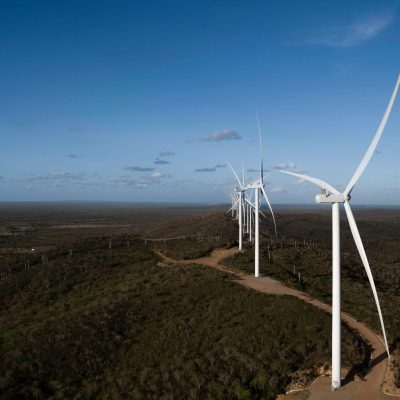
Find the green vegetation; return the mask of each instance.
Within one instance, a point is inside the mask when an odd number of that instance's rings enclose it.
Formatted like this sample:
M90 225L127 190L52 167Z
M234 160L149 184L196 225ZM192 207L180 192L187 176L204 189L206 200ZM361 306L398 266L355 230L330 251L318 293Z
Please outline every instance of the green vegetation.
M162 265L152 251L156 247L177 260L202 257L217 247L232 246L237 239L237 225L222 209L180 208L89 207L77 208L56 205L31 209L0 209L0 399L97 399L248 398L273 399L294 379L312 379L319 366L330 364L330 316L294 298L269 296L245 289L231 280L231 276L199 265L167 267ZM280 238L271 240L264 228L261 246L261 271L330 303L331 289L330 217L325 213L284 212L277 214ZM397 353L400 339L399 258L397 252L400 235L398 212L355 210L356 216L371 264L382 305L392 352ZM368 282L345 221L342 225L342 272L343 308L365 321L379 332L379 323ZM370 351L348 328L343 327L344 365L356 367L361 375ZM253 252L250 244L245 243L246 251L227 261L230 266L253 273ZM183 240L144 243L144 238L166 238L187 235ZM398 356L394 361L397 379L400 375L400 364Z
M223 247L230 247L234 245L235 241L228 242L227 244L225 239L218 236L212 236L199 239L195 238L187 238L162 242L154 242L152 246L159 250L164 254L172 258L179 260L186 260L195 259L207 256L215 249Z
M196 266L157 267L157 259L141 239L114 237L112 250L107 237L86 239L76 244L70 257L63 246L49 253L49 263L33 264L29 270L18 270L0 285L0 393L2 399L107 399L170 399L174 398L225 399L272 399L281 392L298 370L309 376L314 376L317 367L329 361L330 319L328 315L294 298L269 296L245 289L230 280L230 276L206 267ZM343 338L347 365L361 363L368 348L347 329Z
M180 234L191 232L190 236L175 240L157 241L152 243L152 245L170 257L177 259L192 259L204 257L211 253L214 249L224 247L230 247L237 244L237 230L230 217L222 212L220 213L184 221L179 221L179 224L175 223L170 223L159 230L159 235L165 235L170 238L173 233Z
M196 238L184 238L182 239L174 240L163 242L156 242L152 245L159 250L164 254L172 258L177 259L181 259L186 260L200 258L206 256L212 252L215 248L222 247L226 243L215 238L213 238L212 241L207 239L200 241Z
M282 214L278 219L279 239L263 236L260 251L260 271L283 282L288 285L305 291L327 303L331 303L331 221L329 215L311 214ZM396 213L388 211L355 210L356 217L373 273L381 305L391 350L397 359L399 358L400 332L400 258L398 254L400 239L400 220ZM347 222L343 217L342 224L342 272L342 308L375 329L379 334L381 330L374 300L365 271L353 242ZM247 250L223 262L228 266L254 274L254 254L250 245ZM397 369L396 376L400 376L399 360L394 363ZM399 377L396 384L400 387ZM299 272L302 276L299 282ZM270 250L268 255L268 245Z

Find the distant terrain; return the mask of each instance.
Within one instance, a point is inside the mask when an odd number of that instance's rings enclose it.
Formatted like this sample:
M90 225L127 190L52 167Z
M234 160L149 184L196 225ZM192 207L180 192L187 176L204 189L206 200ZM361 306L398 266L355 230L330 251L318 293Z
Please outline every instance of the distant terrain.
M199 398L273 399L294 380L309 380L330 363L330 316L294 298L265 295L237 286L227 274L196 265L168 267L152 252L156 248L177 259L197 258L209 253L216 247L236 246L237 228L224 206L180 205L134 205L114 203L51 203L47 204L3 203L0 208L0 397L6 399L75 398L152 399ZM260 271L330 302L330 220L328 210L277 208L278 239L270 236L270 221L263 221ZM364 208L354 210L377 285L392 350L396 355L400 337L399 267L400 214L397 210ZM354 247L345 221L343 221L343 308L365 321L379 332L378 321L368 283ZM363 361L368 351L364 342L347 327L343 326L343 362L348 368L358 365L361 375ZM245 252L223 262L234 268L252 271L252 249L247 243Z

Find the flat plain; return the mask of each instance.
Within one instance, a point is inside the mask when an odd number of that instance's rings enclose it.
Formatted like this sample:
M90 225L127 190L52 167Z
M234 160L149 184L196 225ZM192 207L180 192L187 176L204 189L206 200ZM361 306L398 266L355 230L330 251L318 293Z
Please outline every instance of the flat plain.
M272 399L294 385L307 385L321 372L330 369L330 315L293 297L268 295L244 288L232 275L187 261L209 255L216 248L234 248L237 243L237 225L223 206L104 203L2 203L0 208L0 395L6 399L77 398L150 399L211 398ZM330 217L327 209L289 208L277 207L278 238L272 236L270 220L262 222L261 273L291 286L330 304L331 271L330 264ZM390 209L354 208L355 213L374 275L386 323L397 384L399 367L397 363L400 334L399 268L400 210ZM346 221L342 221L342 292L344 309L379 332L378 319L366 277L352 241ZM361 379L368 371L370 349L367 343L347 326L343 325L343 365ZM253 255L251 243L246 242L244 251L222 261L225 265L237 271L253 273ZM187 264L166 265L156 251L175 259L185 260Z

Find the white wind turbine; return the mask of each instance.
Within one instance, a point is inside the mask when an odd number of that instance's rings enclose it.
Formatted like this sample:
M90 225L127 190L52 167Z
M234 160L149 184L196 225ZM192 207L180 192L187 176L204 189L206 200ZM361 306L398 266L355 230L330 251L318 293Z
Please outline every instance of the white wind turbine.
M252 225L253 215L255 214L256 210L256 205L252 203L253 192L252 192L250 197L245 196L245 202L247 203L248 211L248 215L247 219L248 225L248 236L250 243L252 240L253 229ZM265 219L267 218L265 214L259 209L258 211L260 215L264 217ZM245 187L248 189L249 187L250 186Z
M316 196L316 202L332 204L332 388L337 390L341 385L341 378L340 374L341 364L341 334L340 329L341 325L340 312L340 227L339 204L343 203L353 237L368 277L375 301L378 312L386 349L388 356L390 356L381 309L369 263L366 254L349 202L351 198L350 194L369 162L376 148L385 127L395 99L400 83L400 74L382 120L366 152L354 174L343 192L341 193L329 184L319 179L296 173L284 171L280 171L314 184L321 188L321 194Z
M244 182L241 182L236 172L228 161L226 161L226 162L232 171L236 178L238 182L239 186L235 187L235 193L237 197L237 199L233 207L237 207L237 214L239 229L239 248L240 252L242 250L243 228L243 210L244 206L245 194L244 193L246 189L244 185ZM229 212L230 210L226 211Z
M226 214L230 212L232 213L231 216L233 217L237 217L237 204L238 198L236 192L233 192L235 193L230 196L232 205L230 209L224 213Z
M251 243L252 239L252 222L254 209L255 207L253 203L252 202L252 192L250 196L246 198L247 202L248 217L247 218L247 232L249 236L249 240Z
M242 180L241 182L238 175L230 163L227 160L226 162L232 171L238 183L238 185L235 189L236 198L234 203L230 209L226 213L230 212L231 210L236 209L236 216L238 220L239 232L239 250L242 250L243 244L244 228L245 226L251 242L251 231L249 234L249 229L252 229L249 226L249 221L251 224L251 212L249 212L249 208L254 210L255 208L250 199L246 196L245 191L248 189L245 185L244 173L244 169L242 164ZM265 217L265 216L260 210L259 212Z
M255 227L254 239L255 261L255 277L259 277L259 220L260 204L260 200L259 196L261 191L261 201L263 196L271 212L273 220L274 225L275 235L277 236L276 222L272 208L264 187L265 187L264 181L263 170L263 159L261 137L261 133L259 117L257 111L257 120L259 137L260 157L260 174L258 180L249 184L246 188L254 190L255 196L255 202L254 204L255 208L254 215L255 213L254 229Z

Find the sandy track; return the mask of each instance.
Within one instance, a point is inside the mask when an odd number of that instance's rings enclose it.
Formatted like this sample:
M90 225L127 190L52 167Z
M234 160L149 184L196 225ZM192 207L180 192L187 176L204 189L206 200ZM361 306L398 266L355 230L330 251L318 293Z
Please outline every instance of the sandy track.
M330 377L321 377L313 384L311 388L305 391L291 393L284 396L285 399L291 399L328 400L333 399L348 400L352 399L369 400L391 399L396 398L382 393L382 385L388 364L384 346L380 338L369 328L364 324L358 321L348 314L341 313L342 320L355 330L372 346L371 367L364 381L353 381L345 382L341 389L331 392ZM248 274L244 274L219 264L221 260L238 252L237 248L219 249L213 251L209 256L193 260L175 260L166 256L160 252L155 252L160 256L169 264L197 264L206 265L234 275L240 277L237 282L246 287L270 294L281 295L289 295L294 296L324 311L331 313L331 306L311 297L307 293L291 288L287 287L280 282L265 276L258 278Z

